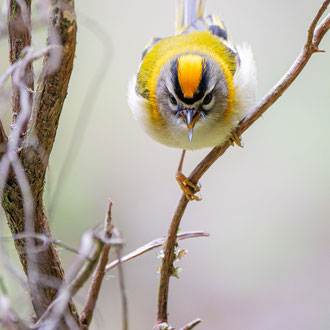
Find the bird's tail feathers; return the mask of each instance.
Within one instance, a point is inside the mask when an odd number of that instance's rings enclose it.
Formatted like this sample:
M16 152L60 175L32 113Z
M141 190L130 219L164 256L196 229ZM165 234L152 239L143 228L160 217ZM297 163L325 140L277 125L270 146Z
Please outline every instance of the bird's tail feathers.
M193 24L193 23L204 15L205 0L177 0L176 24L176 34L178 34L184 30L188 25Z

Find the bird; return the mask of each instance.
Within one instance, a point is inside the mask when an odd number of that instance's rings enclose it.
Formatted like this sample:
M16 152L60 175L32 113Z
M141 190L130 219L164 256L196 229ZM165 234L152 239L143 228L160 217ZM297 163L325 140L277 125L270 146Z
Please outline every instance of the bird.
M204 16L205 0L177 0L176 32L174 36L152 39L143 52L141 62L137 72L130 80L128 88L128 104L132 111L135 118L146 132L155 140L167 146L182 149L181 157L176 174L176 180L187 199L199 201L201 197L197 194L200 190L200 185L192 183L182 172L185 151L219 146L228 140L233 144L241 146L241 140L234 132L239 123L251 110L255 104L257 87L256 78L256 69L252 51L250 46L246 44L236 47L229 33L222 20L215 14Z

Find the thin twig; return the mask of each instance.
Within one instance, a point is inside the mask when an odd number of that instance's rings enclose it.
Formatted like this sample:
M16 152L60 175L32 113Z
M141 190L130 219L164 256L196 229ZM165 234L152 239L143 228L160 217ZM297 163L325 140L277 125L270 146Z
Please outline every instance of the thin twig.
M122 329L124 330L128 330L128 313L127 298L125 285L124 278L124 274L122 265L121 260L121 252L122 246L117 245L119 246L116 247L117 259L119 260L118 269L119 284L121 296L122 304ZM121 237L119 231L115 228L113 230L113 234L117 236L117 237Z
M92 261L87 262L85 265L77 276L73 281L71 285L71 295L73 296L77 293L79 289L83 287L83 286L86 282L91 276L96 266L103 247L103 245L101 241L97 241L97 247L91 258L88 259Z
M90 287L85 305L80 315L80 321L83 326L88 329L93 316L94 311L99 294L101 286L105 273L105 267L108 261L109 254L110 250L110 244L104 244L102 252ZM110 239L112 235L111 214L112 203L113 202L109 201L108 208L106 214L104 228L104 233L105 239Z
M317 51L323 52L322 51L318 49L318 47L320 43L324 36L330 28L330 12L319 25L314 34L313 41L314 46L315 44L316 50Z
M91 231L87 231L82 237L78 256L77 256L68 272L67 279L63 283L61 287L58 291L58 296L48 307L44 313L33 327L35 329L41 326L45 329L49 330L53 329L57 329L58 323L65 312L66 307L69 301L89 278L94 268L95 267L103 245L101 241L97 239L97 245L95 250L94 247L94 240L95 234ZM87 265L83 264L87 256L93 261L87 263ZM91 252L93 256L90 256Z
M14 71L21 67L22 68L36 60L41 58L46 55L51 51L57 48L57 49L61 49L63 47L59 45L50 45L40 50L36 50L32 51L32 48L26 48L26 52L23 58L17 61L11 65L9 67L0 77L0 88L2 85L9 77Z
M315 32L316 26L318 23L320 19L326 10L329 4L329 1L327 0L325 1L324 1L321 7L315 16L308 30L307 44L312 44L313 42L313 37Z
M124 263L141 255L151 250L161 246L166 242L166 238L165 236L156 239L142 246L121 258L121 263ZM177 236L177 240L182 240L190 238L201 237L208 237L209 235L208 233L200 231L192 231L188 232L183 232L178 234ZM119 260L117 259L108 264L105 269L106 272L109 271L114 268L119 264Z
M39 240L43 242L45 244L44 245L52 243L64 249L74 253L79 255L79 253L78 249L72 247L67 244L60 241L47 236L43 234L32 233L32 234L23 233L21 234L16 234L11 237L7 236L0 237L1 240L5 241L9 241L21 239L24 239L28 237L34 238ZM41 250L46 247L38 246L37 250ZM88 257L85 259L90 260Z
M199 318L198 318L194 320L189 323L180 329L178 330L188 330L192 329L200 323L203 321Z
M316 28L316 25L329 4L330 0L326 0L313 20L309 29L307 42L303 48L300 54L290 69L282 78L264 97L248 116L244 118L236 129L235 133L239 136L253 124L285 91L289 87L305 66L312 55L318 51L318 47L323 37L330 28L330 18L329 14ZM156 324L167 323L167 308L169 281L171 275L173 262L175 257L174 250L176 243L176 235L179 225L188 203L186 196L182 194L176 209L169 228L160 275L158 302L157 320ZM192 172L189 177L190 181L196 184L208 168L229 148L230 144L227 140L223 145L215 147L197 166ZM313 32L313 38L308 37L312 30Z
M67 279L59 290L58 297L50 304L45 312L38 321L32 328L38 328L42 325L42 329L52 330L57 329L58 323L62 316L65 315L65 306L90 277L96 265L102 250L104 244L113 245L117 247L122 245L122 239L119 243L119 239L113 241L109 239L102 239L93 231L87 231L82 238L78 255L76 259L68 272ZM110 221L105 228L107 235L110 233L111 229ZM93 260L84 265L84 259L88 259L86 258ZM93 242L96 240L97 245L95 249ZM107 212L107 216L111 218L111 213ZM90 256L91 252L93 256Z
M21 58L25 48L31 46L31 0L9 0L8 13L8 26L10 63L13 64ZM20 96L21 90L20 86L13 78L12 82L13 90L13 100L12 104L13 118L13 124L15 121L17 116L21 110L22 105ZM22 85L25 89L32 90L34 89L34 79L32 61L25 66L24 72L21 72L21 77ZM27 117L22 128L22 136L24 136L27 126L26 126L28 119ZM32 93L28 93L30 107L31 109L32 99Z

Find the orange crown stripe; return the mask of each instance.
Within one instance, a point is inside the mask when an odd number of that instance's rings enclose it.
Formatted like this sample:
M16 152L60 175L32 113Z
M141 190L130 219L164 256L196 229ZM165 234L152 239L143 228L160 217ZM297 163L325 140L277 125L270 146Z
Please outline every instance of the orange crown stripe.
M203 65L203 60L202 56L193 54L186 54L188 55L183 55L178 58L178 68L177 66L178 74L178 78L181 89L183 94L185 98L192 98L197 91L200 82L202 77Z

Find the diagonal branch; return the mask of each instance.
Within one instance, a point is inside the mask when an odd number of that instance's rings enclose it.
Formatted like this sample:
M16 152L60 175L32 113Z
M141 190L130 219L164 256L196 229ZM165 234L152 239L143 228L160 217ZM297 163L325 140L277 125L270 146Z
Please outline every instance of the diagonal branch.
M105 267L108 261L110 250L110 244L104 244L98 264L89 290L87 300L83 309L80 315L80 322L87 330L91 322L96 304L101 287L102 283L105 273ZM105 220L104 231L104 237L107 241L111 238L112 234L111 213L112 203L110 200L109 203L108 208Z
M279 98L298 76L314 53L319 51L318 47L322 39L330 27L330 14L316 27L317 23L328 7L330 0L325 0L322 6L314 18L308 31L308 39L295 62L289 70L282 78L262 99L249 115L243 119L236 129L235 133L239 136L246 130ZM174 250L176 243L176 236L181 220L189 201L183 194L180 199L171 222L168 233L165 249L165 253L162 264L160 276L158 300L158 306L156 328L157 324L167 323L167 308L169 281L171 275L172 265L175 257ZM208 169L219 157L223 155L230 145L229 140L222 145L215 147L209 153L196 167L189 176L191 182L196 183Z
M103 242L99 239L93 231L90 230L85 232L81 239L81 242L78 255L73 262L64 281L58 291L58 294L55 300L53 300L44 313L32 327L34 329L45 328L49 330L62 329L61 325L59 323L61 319L67 315L66 307L68 303L72 298L90 277L97 263L103 247ZM84 260L88 260L87 264ZM74 328L78 328L76 324ZM95 243L96 238L96 245Z

